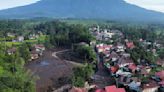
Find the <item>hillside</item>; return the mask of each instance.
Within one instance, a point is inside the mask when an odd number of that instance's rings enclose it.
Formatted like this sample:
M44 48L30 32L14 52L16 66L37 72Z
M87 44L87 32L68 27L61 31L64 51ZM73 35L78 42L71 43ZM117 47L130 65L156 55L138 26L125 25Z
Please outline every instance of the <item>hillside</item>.
M8 9L0 11L0 18L28 18L41 17L60 18L73 18L98 19L120 20L133 21L164 21L164 14L162 13L157 12L144 9L134 5L131 5L122 0L42 0L37 3L25 6Z

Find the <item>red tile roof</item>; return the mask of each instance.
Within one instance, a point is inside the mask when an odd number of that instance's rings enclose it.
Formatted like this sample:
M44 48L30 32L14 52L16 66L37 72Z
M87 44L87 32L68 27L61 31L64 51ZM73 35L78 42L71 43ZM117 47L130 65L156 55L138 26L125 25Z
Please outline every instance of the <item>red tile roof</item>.
M84 88L78 88L74 87L69 91L72 92L86 92L88 91Z
M164 60L158 59L156 62L157 65L163 65L164 64Z
M132 70L136 70L137 68L138 67L134 64L131 64L127 67Z
M117 92L126 92L124 88L117 88Z
M163 81L164 79L164 70L156 73L154 74L157 76L159 76Z
M116 92L116 88L117 89L115 85L111 86L106 86L105 88L106 92Z
M106 91L102 89L98 89L94 92L104 92Z
M112 66L110 70L111 70L112 73L116 73L118 71L119 67L120 66Z
M114 84L113 86L109 86L105 87L105 92L126 92L124 88L116 88L116 86Z
M159 82L159 84L164 86L164 81L160 81L162 82Z
M127 42L126 45L128 48L134 48L135 47L133 42Z

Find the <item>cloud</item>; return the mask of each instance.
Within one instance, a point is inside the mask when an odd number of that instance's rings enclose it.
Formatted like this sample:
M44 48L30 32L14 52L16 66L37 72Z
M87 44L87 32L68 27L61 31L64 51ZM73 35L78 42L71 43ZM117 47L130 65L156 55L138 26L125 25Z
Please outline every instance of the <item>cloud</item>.
M164 14L164 0L123 0L126 1L128 3L136 5L143 8L156 11L161 12L163 12Z
M32 4L37 2L41 0L0 0L0 10L11 8L21 6Z

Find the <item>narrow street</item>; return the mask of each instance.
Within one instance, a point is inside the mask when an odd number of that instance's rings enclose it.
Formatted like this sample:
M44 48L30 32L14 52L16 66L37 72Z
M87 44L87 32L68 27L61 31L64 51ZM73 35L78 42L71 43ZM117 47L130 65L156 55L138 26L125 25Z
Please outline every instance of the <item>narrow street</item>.
M103 87L108 86L114 84L114 82L112 78L111 78L109 73L105 68L103 65L103 61L101 61L99 56L97 53L97 69L98 67L97 71L98 70L93 76L95 86L96 84L98 88L105 88Z

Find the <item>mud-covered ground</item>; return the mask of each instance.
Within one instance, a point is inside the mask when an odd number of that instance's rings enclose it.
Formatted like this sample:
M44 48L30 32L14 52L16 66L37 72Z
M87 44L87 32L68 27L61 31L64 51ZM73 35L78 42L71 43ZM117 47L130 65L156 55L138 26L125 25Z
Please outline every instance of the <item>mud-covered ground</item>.
M73 63L67 62L64 60L62 60L51 55L55 52L59 52L57 50L53 51L48 50L50 51L45 51L43 56L42 56L37 60L31 62L25 66L28 69L32 71L35 75L39 77L39 78L36 82L36 87L37 92L45 92L49 89L48 88L52 87L56 87L60 85L57 81L60 79L58 78L65 77L70 77L72 74L72 69L75 65L71 64Z

